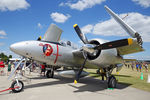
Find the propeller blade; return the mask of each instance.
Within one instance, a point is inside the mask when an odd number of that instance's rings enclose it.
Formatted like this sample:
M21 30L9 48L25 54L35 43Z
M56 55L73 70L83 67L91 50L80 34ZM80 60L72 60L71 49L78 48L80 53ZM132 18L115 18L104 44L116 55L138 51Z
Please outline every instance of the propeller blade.
M89 43L86 37L81 31L78 25L76 24L74 25L73 26L76 32L84 44L88 44Z
M77 83L83 70L85 64L87 59L87 57L86 57L82 66L79 70L79 72L78 72L74 81L75 85Z
M40 41L41 41L42 37L40 35L37 40Z
M121 26L131 37L136 38L137 38L136 34L138 34L133 28L126 23L116 14L108 7L106 5L105 8L110 15L117 21L115 22L118 22Z
M129 39L123 39L109 42L104 43L94 48L94 49L98 49L102 50L114 48L125 46L130 45L133 43L133 39L131 38L127 38Z
M87 52L92 54L92 53L96 52L94 51L96 50L92 49L96 47L96 45L90 44L85 44L82 48L83 50Z
M22 58L18 64L17 64L15 68L11 73L8 78L9 79L12 77L19 66L23 61L24 58Z

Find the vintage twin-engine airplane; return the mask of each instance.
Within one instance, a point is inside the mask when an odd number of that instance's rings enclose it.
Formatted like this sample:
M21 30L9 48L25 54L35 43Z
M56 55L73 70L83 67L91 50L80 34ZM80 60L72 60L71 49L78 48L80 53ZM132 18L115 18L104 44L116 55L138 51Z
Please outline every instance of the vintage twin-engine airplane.
M89 68L93 68L102 69L106 77L108 85L108 87L115 88L117 83L116 79L111 73L114 68L121 68L123 65L123 55L129 54L137 52L144 51L142 47L142 39L140 35L132 28L126 23L116 14L109 8L106 5L105 8L107 11L120 25L132 38L117 40L109 42L106 42L100 39L96 39L88 40L86 37L81 31L77 24L73 26L80 39L81 39L84 44L84 46L80 48L75 48L71 46L71 42L67 42L66 44L60 42L60 38L62 31L62 30L55 25L51 24L44 36L43 39L39 38L38 40L29 41L25 41L17 43L11 45L10 48L13 52L22 56L36 61L47 65L49 68L47 71L46 76L51 79L54 75L54 71L63 66L64 67L72 67L72 70L65 70L58 73L62 76L69 77L75 76L75 80L74 81L76 84L80 77L87 75L87 74L83 69L84 67ZM17 80L12 83L13 92L20 92L23 88L24 87L23 82L17 79ZM23 60L21 60L15 68L13 72L11 74L9 78L13 75L15 71Z

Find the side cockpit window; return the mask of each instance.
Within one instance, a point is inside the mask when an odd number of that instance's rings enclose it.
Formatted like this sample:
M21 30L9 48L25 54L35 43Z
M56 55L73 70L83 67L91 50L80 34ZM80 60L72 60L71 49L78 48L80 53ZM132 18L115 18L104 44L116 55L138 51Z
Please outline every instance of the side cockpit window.
M67 41L67 45L70 46L71 46L71 42L69 41Z

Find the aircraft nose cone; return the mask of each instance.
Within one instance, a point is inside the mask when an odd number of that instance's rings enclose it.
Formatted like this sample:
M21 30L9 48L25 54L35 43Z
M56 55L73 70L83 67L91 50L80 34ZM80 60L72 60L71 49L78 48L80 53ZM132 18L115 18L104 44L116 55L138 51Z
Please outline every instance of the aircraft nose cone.
M12 44L11 46L10 44L10 50L14 52L15 52L16 48L16 44Z
M25 46L23 42L18 42L20 43L17 43L10 45L10 50L14 52L15 53L21 55L19 54L23 54L24 50L24 46Z

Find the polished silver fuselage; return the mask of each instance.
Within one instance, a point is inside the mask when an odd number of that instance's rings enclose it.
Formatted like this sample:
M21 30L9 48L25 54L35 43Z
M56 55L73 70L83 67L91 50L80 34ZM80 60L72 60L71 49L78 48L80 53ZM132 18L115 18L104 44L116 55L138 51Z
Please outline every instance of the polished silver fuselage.
M10 48L15 53L25 57L30 58L36 61L47 64L47 65L58 66L63 66L78 67L82 66L83 63L85 58L84 59L84 55L82 51L80 51L80 48L74 48L70 46L66 45L62 45L58 43L47 42L41 41L22 41L24 42L19 42L11 45ZM123 62L123 59L117 55L117 51L114 47L114 49L102 50L100 55L95 59L93 60L87 60L86 65L84 65L88 68L95 68L104 67L108 67L111 65L119 64ZM51 52L46 55L43 49L45 45L49 45L47 46L52 50L50 50ZM101 40L100 40L100 42L105 42Z

